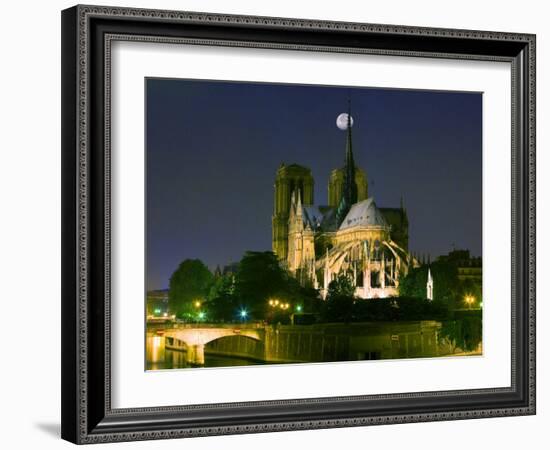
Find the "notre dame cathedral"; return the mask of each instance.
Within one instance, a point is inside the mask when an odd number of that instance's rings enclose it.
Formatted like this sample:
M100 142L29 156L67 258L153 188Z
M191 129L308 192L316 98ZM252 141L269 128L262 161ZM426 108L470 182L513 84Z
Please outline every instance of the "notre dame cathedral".
M349 276L355 287L355 296L362 298L381 298L397 295L399 281L416 262L408 252L408 217L402 201L399 208L383 208L376 205L374 199L368 195L368 182L366 173L354 164L352 137L353 119L349 111L338 116L337 123L339 128L346 131L345 167L332 170L328 182L328 205L314 205L314 179L309 168L296 164L287 165L281 164L276 174L274 189L274 213L272 219L272 246L282 265L304 285L309 285L319 289L322 297L326 298L329 282L342 273Z

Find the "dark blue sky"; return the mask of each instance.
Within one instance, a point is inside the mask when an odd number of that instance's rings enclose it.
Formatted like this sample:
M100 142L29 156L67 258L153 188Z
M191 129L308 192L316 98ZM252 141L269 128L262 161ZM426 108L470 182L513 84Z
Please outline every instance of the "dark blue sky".
M187 80L146 79L147 218L147 289L167 288L170 275L183 259L199 258L212 268L239 260L245 250L270 250L274 176L281 162L300 164L311 168L315 181L315 204L327 204L327 178L332 169L344 165L345 133L336 127L336 117L347 110L348 95L352 103L354 154L356 163L368 173L369 193L380 207L398 207L402 195L409 215L410 250L435 256L447 253L453 246L470 249L473 255L481 255L482 123L482 95L478 93L444 92L272 84L260 84Z

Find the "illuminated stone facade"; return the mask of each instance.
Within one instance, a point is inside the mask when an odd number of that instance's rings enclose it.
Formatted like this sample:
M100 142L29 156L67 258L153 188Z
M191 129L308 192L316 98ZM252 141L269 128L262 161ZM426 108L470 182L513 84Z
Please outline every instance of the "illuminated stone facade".
M309 285L319 289L323 298L327 295L329 283L341 274L349 277L355 287L355 296L362 298L382 298L397 295L400 278L406 274L410 266L417 263L408 252L408 217L402 201L399 208L378 208L373 198L368 196L368 182L365 172L356 166L353 159L351 122L347 128L346 158L345 167L331 171L328 186L328 206L313 206L313 178L310 169L297 165L281 165L276 174L273 225L273 249L283 266L304 285Z
M272 217L272 247L275 254L282 260L286 259L288 254L288 235L289 217L292 192L297 191L302 193L303 200L306 205L312 205L314 199L313 195L314 181L310 169L295 164L289 165L282 164L277 171L274 187L274 213Z

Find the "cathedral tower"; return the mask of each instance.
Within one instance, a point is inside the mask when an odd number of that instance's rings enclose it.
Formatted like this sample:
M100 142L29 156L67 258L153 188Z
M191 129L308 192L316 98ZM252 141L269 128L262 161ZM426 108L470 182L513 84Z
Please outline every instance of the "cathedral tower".
M274 189L274 212L272 218L272 247L273 251L278 257L282 261L286 260L288 255L288 224L291 205L291 197L293 192L300 193L301 201L303 205L313 205L314 197L313 198L314 181L310 169L296 164L289 165L281 164L276 174Z

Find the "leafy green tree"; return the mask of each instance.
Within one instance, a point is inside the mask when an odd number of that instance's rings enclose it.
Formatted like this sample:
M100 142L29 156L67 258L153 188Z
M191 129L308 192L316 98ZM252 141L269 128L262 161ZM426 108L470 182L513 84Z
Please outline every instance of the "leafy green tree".
M233 296L221 296L210 300L205 304L205 308L207 316L210 322L236 322L239 318L238 314L241 309L247 309L241 306L237 298Z
M354 298L355 289L351 279L348 275L340 274L333 280L329 283L328 290L328 298L338 298L345 297Z
M241 260L236 274L235 283L235 294L241 304L248 309L253 316L257 318L265 318L269 310L268 300L271 298L278 298L279 300L289 301L295 287L296 281L290 279L284 270L280 267L279 262L276 256L273 252L257 252L247 251Z
M338 297L340 298L331 297L326 300L323 306L322 313L322 318L324 322L331 323L336 323L341 322L348 323L352 321L353 317L353 313L354 299L351 297Z
M434 299L445 303L453 308L457 308L461 300L463 288L458 278L457 268L453 261L442 259L431 264L429 268L434 280ZM426 299L426 285L428 273L428 266L423 266L410 270L406 277L401 280L399 286L399 293L400 297L407 297L421 299Z
M462 335L463 349L468 352L473 351L478 347L482 339L482 324L481 317L476 317L473 316L469 317L465 317L462 321Z
M198 301L204 302L205 301L213 282L213 275L205 265L199 259L185 259L177 268L170 278L169 287L169 307L171 312L182 318L187 316L193 313L193 302Z
M399 309L397 303L394 299L377 299L375 300L360 300L355 303L353 310L353 321L359 322L382 321L394 321L399 319Z
M207 298L210 300L221 297L229 297L234 295L235 289L235 280L233 274L229 274L225 275L221 275L215 276L211 285Z
M206 305L209 321L220 322L232 322L236 320L239 312L242 308L239 308L239 302L235 295L235 282L233 274L228 274L226 275L220 275L215 277L208 295L208 300Z
M347 323L352 321L354 305L355 300L354 295L355 290L351 280L346 274L341 274L329 283L327 297L322 310L322 317L325 322L343 322Z
M426 289L427 275L428 271L427 267L424 266L419 268L410 269L405 277L401 278L398 289L400 297L410 297L419 299L426 298Z
M482 324L481 315L470 315L456 318L443 322L440 332L440 339L452 345L453 352L458 348L464 351L469 352L473 351L477 349L482 340Z
M395 302L397 313L397 320L406 321L429 320L439 320L448 319L450 312L446 303L438 300L430 301L426 299L410 298L398 298Z
M307 313L320 314L324 303L324 301L320 298L318 290L311 287L305 287L300 289L298 297L295 302L295 305L300 305L302 308L302 312Z
M408 321L431 320L445 320L449 318L450 312L446 304L438 301L429 301L425 299L411 298L389 298L364 301L360 300L355 302L353 309L353 321L361 322L376 321Z

